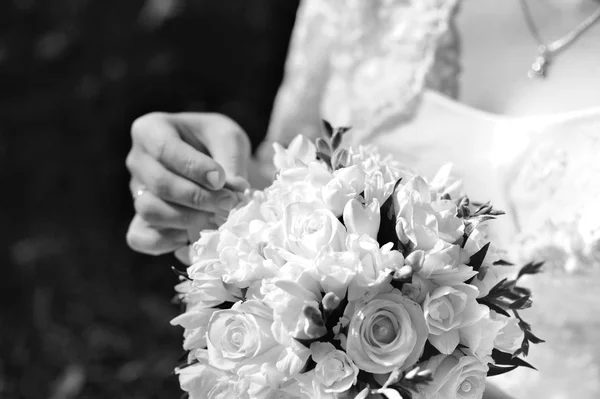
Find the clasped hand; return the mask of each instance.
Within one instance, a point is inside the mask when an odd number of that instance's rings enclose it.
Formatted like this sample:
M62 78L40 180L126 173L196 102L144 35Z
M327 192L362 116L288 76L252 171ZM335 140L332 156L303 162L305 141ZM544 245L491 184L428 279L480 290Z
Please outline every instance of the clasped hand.
M178 250L176 254L183 261L187 261L183 248L191 241L197 240L201 230L216 227L224 221L229 211L238 204L238 193L249 187L246 180L250 157L250 141L239 125L223 115L202 113L181 113L177 114L153 113L138 118L131 126L132 147L126 159L126 165L131 174L130 188L134 198L135 215L130 224L127 234L127 242L132 249L147 254L158 255Z

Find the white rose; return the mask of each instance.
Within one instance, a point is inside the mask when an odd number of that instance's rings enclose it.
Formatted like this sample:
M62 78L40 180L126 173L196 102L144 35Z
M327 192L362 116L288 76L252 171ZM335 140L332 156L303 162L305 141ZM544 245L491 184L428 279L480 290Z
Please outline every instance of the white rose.
M346 237L346 229L330 210L307 203L292 203L286 207L284 218L284 232L285 240L290 251L299 256L311 259L316 257L320 250L324 248L329 248L334 251L341 251Z
M425 252L423 264L418 273L420 277L430 280L437 285L441 286L446 285L453 285L463 283L478 273L463 262L468 262L469 258L463 250L457 245L452 245L440 239L431 250Z
M316 258L314 271L315 273L315 279L320 282L324 292L332 292L340 298L345 298L348 286L357 273L359 261L355 253L349 251L339 252L334 252L330 250L325 250Z
M488 369L487 364L483 363L474 357L470 356L462 356L459 352L451 355L437 355L430 359L423 368L432 370L433 374L433 382L423 385L422 390L426 398L431 399L481 399L485 389L485 382Z
M282 378L279 371L275 369L276 362L283 349L274 338L271 329L273 322L273 311L259 301L253 300L235 303L230 310L223 310L215 312L210 320L206 335L207 339L208 359L210 365L221 370L236 372L241 376L259 373L273 374L277 377ZM274 376L268 380L278 380Z
M488 314L488 307L476 303L478 291L475 287L465 284L460 284L452 287L446 286L436 288L430 293L426 297L423 303L423 308L429 331L429 342L443 354L450 354L455 350L460 340L459 333L459 329L473 324Z
M396 289L390 292L378 294L367 302L359 301L352 303L346 309L345 315L350 319L345 351L360 369L368 372L381 374L389 372L397 368L409 367L416 363L422 353L427 336L427 328L421 307L417 304L404 296Z
M462 237L464 228L463 221L456 216L456 207L452 201L442 200L431 202L431 194L427 183L420 177L415 177L394 193L394 202L397 215L397 222L396 229L399 237L407 237L418 249L429 250L441 239L452 244Z
M488 316L484 317L474 324L461 328L460 333L460 343L468 348L466 350L470 355L474 356L484 363L491 363L492 361L491 353L494 348L494 342L504 324L500 321L495 321Z
M276 142L273 145L275 152L273 161L275 166L278 170L284 170L301 165L306 165L310 162L316 160L316 147L312 141L301 135L297 135L292 141L286 149Z
M503 352L509 353L513 353L520 348L524 337L524 332L519 326L519 320L515 317L507 317L500 315L493 311L490 311L493 319L503 324L494 342L494 347Z
M347 202L353 199L365 189L365 181L366 175L362 167L355 165L336 170L333 174L333 179L322 189L323 200L336 216L341 216Z
M341 393L351 388L357 381L357 377L359 372L358 368L345 352L338 350L330 343L316 342L311 345L312 358L316 363L314 371L315 380L322 385L324 391L330 393Z
M390 285L393 272L401 268L404 264L404 257L398 250L392 250L392 244L388 243L380 248L379 243L374 239L366 235L359 236L352 234L347 237L346 244L347 248L357 254L359 258L358 272L350 284L348 295L348 300L353 301L368 293L373 294L380 292L387 292L391 290Z

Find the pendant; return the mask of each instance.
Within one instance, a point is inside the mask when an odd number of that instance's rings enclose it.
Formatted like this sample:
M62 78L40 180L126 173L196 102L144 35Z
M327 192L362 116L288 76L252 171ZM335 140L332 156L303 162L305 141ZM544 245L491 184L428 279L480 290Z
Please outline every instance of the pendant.
M532 79L537 78L545 78L547 74L547 70L550 63L551 54L549 50L545 46L541 46L538 51L538 55L535 60L531 66L531 68L528 72L528 77Z

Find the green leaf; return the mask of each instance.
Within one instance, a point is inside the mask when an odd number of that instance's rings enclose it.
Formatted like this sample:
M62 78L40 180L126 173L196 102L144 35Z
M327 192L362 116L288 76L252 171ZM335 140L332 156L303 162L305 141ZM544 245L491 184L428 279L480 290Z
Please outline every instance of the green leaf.
M544 263L545 262L530 262L522 267L519 272L517 276L517 280L524 275L529 274L537 274L541 272L542 272L542 267Z
M490 244L490 242L486 243L481 249L471 256L469 261L467 265L472 267L474 271L479 271L480 268L485 258L489 248Z
M525 367L537 370L534 366L524 360L513 355L509 353L503 352L499 350L494 348L492 351L492 357L495 365L513 365L519 367Z
M331 147L332 145L333 150L336 150L340 145L342 141L342 133L339 133L339 130L336 129L336 130L333 134L331 142Z
M530 308L532 304L532 301L530 300L530 296L526 295L528 296L524 296L510 304L510 309L514 309L518 310Z
M503 374L511 371L516 369L518 366L503 367L497 366L493 364L488 364L489 368L487 375L489 377Z
M322 126L325 137L330 138L332 137L334 130L331 124L327 121L323 119L322 122Z
M380 213L381 217L380 226L377 237L377 240L381 246L391 242L393 243L393 249L399 249L400 245L399 239L396 233L396 212L394 204L394 194L402 179L399 179L395 185L391 195L387 199L380 207Z
M322 138L318 138L315 143L316 143L317 151L328 155L331 156L332 152L332 150L330 144L326 140Z
M322 152L317 151L317 159L318 159L324 162L329 166L327 167L331 167L331 159L330 155L327 154Z

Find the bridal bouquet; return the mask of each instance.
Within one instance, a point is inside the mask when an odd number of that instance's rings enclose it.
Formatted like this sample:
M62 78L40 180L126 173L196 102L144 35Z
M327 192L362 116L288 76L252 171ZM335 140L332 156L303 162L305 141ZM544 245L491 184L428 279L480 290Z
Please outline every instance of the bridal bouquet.
M300 135L285 149L275 144L274 163L278 170L274 183L263 191L246 192L244 203L231 212L227 220L217 231L203 231L193 248L193 264L182 274L182 282L177 288L187 310L171 322L184 328L184 348L188 351L185 364L177 368L182 388L193 398L482 398L486 377L530 365L517 356L527 355L530 343L540 342L518 312L531 306L530 292L516 284L521 275L538 273L540 263L523 266L515 279L502 278L510 269L487 239L483 223L503 213L488 204L474 207L461 192L460 182L452 179L446 166L429 182L368 147L341 148L341 140L346 128L334 129L324 121L326 136L314 144Z

